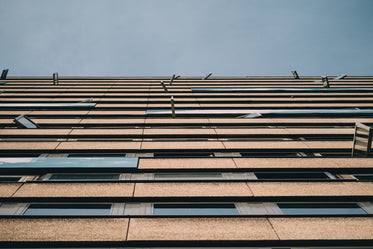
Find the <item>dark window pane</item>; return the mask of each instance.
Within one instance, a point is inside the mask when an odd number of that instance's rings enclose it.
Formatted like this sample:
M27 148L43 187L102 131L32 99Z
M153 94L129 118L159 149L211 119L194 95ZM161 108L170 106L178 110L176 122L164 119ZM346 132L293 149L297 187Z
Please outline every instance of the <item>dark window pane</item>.
M233 215L238 214L234 204L154 204L154 214L157 215Z
M373 181L373 175L354 175L356 178L360 180Z
M19 181L21 178L22 177L0 177L0 182L10 181L15 182Z
M293 172L288 173L284 172L280 172L276 173L255 173L258 179L330 179L326 174L319 172L313 173Z
M106 215L110 214L111 204L31 204L24 214L25 215Z
M106 180L119 179L120 174L55 174L50 177L50 180Z
M322 214L365 214L367 213L355 203L308 203L290 203L286 204L282 203L278 205L284 214L298 214L302 215L315 214L315 215Z

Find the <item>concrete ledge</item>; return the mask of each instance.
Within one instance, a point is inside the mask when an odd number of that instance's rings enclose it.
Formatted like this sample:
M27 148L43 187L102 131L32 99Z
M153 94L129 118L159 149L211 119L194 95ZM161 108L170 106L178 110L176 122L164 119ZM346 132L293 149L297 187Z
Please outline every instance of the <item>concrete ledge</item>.
M369 217L365 218L361 217L348 218L344 217L345 218L269 218L270 222L281 240L354 240L373 239L373 218Z
M127 241L136 241L143 240L147 241L168 240L168 241L183 240L193 241L197 240L277 240L278 238L271 227L267 219L263 218L239 218L241 219L231 218L168 218L164 219L146 218L133 218L130 223L128 237Z
M133 193L134 183L25 183L13 197L131 197Z
M125 241L127 232L128 222L129 219L120 218L90 219L71 219L50 218L46 219L0 219L0 241Z

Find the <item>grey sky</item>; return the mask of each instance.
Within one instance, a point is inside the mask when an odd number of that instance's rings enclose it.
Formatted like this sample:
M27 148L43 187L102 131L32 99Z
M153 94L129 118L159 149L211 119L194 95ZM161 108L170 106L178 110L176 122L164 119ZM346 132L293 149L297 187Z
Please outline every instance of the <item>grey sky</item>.
M115 0L0 0L0 68L10 68L9 76L35 76L50 75L57 70L61 76L91 75L106 76L163 76L175 73L187 76L203 75L211 71L217 76L282 75L290 75L290 69L297 69L300 75L335 75L343 73L350 75L373 75L373 1L367 0Z

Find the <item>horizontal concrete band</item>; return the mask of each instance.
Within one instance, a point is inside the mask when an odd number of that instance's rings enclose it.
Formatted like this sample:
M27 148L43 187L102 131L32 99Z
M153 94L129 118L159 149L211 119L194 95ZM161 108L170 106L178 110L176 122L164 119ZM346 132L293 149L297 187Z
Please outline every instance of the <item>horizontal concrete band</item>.
M328 196L369 196L373 191L373 182L245 182L174 182L152 183L121 183L115 182L97 183L93 182L81 183L41 183L27 182L22 184L20 183L1 183L0 197L272 197L287 196L292 197L313 196L317 197Z
M64 150L186 150L184 149L193 150L215 150L227 149L248 150L253 149L257 150L264 149L291 149L295 150L308 149L335 149L348 150L352 148L352 142L348 141L229 141L225 142L215 141L185 141L173 142L169 141L161 142L113 142L103 141L81 142L0 142L0 150L57 150L55 151Z
M249 240L253 241L302 240L343 240L372 239L373 235L373 218L365 218L166 218L162 219L146 218L134 218L128 219L124 218L86 219L64 219L60 218L42 219L0 219L0 241L77 241L204 241L222 241Z

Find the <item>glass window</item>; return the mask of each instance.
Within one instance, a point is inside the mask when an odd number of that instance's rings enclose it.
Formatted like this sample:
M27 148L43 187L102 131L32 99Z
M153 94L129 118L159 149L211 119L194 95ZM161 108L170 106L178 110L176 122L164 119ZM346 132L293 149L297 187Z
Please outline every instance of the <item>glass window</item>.
M269 173L255 173L258 179L269 179L267 180L276 179L280 179L284 180L289 179L289 180L294 179L316 179L314 180L321 179L330 179L325 173L319 172L271 172Z
M281 210L284 214L299 215L318 215L339 214L367 214L364 210L355 203L279 203L278 205Z
M111 204L31 204L27 209L23 215L110 215Z
M17 182L23 177L8 176L0 176L0 182L10 182L8 181L13 182Z
M65 181L72 180L115 180L119 179L120 175L121 174L54 174L47 180L67 180Z
M203 172L199 173L155 173L154 175L154 179L161 179L165 180L170 179L220 179L222 178L222 174L221 173L209 172Z
M368 181L373 181L373 174L366 174L362 175L355 175L353 176L359 180Z
M234 215L239 214L233 203L230 204L154 204L154 215Z

